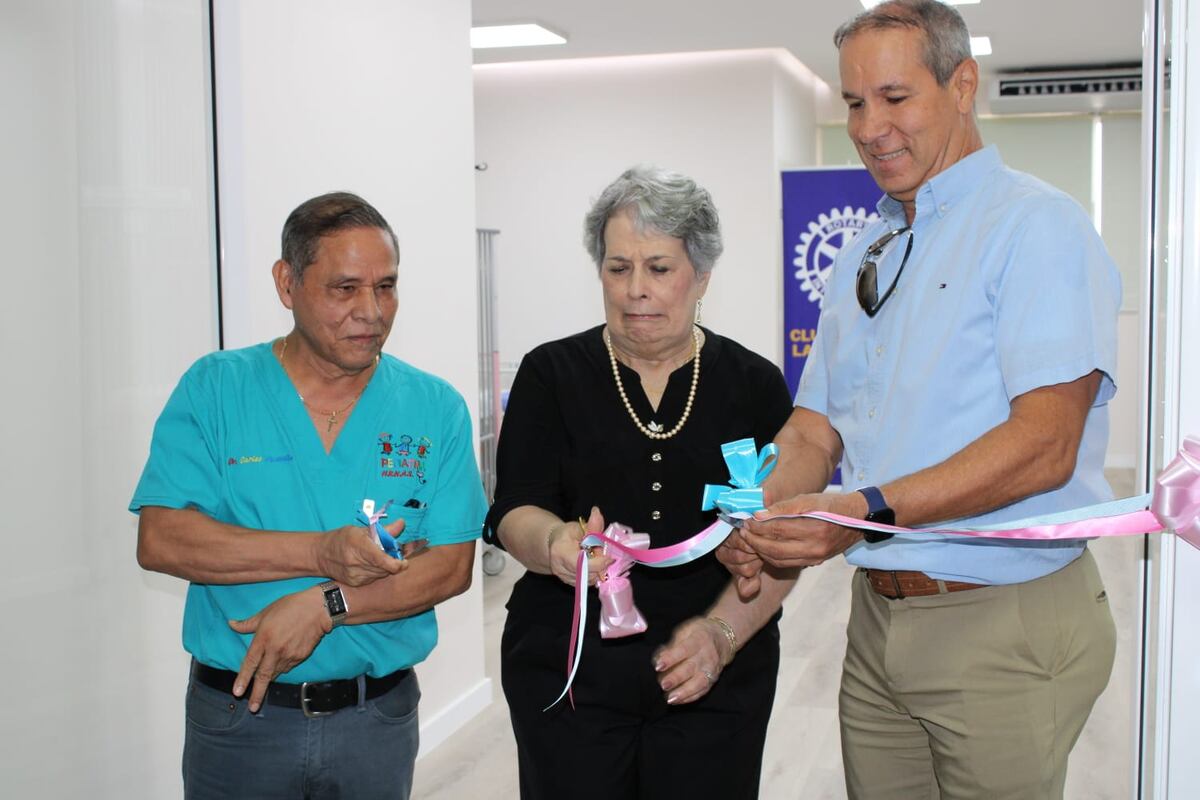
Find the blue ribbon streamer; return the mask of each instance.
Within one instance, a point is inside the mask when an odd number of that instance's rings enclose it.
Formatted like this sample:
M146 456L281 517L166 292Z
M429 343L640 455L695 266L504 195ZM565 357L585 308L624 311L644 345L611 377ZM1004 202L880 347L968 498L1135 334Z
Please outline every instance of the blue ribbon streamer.
M400 545L400 539L389 534L379 522L382 517L386 515L386 511L393 501L389 500L378 514L372 519L360 510L357 514L357 519L372 530L383 549L390 556L399 560L404 558Z
M726 514L744 513L748 515L765 507L761 484L778 463L778 447L772 443L757 451L752 437L723 444L720 448L730 474L730 486L716 485L705 485L702 500L702 510L718 509Z

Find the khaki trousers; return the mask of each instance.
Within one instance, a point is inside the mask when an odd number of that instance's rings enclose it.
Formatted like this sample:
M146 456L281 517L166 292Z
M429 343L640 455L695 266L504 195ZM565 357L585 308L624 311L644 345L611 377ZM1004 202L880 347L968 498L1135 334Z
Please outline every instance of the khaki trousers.
M1081 557L1055 573L1030 582L892 601L873 592L862 570L854 574L846 656L839 700L843 759L850 800L948 800L1061 799L1068 756L1096 700L1107 683L1114 658L1115 630L1103 585L1091 554L1085 550Z

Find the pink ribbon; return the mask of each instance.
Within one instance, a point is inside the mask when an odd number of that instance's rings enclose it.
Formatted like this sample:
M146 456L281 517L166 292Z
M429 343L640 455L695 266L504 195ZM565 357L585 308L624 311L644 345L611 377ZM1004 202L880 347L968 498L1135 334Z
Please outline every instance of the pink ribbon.
M603 547L604 554L613 560L597 585L601 611L599 626L602 638L616 638L643 633L648 628L645 619L634 603L632 587L627 575L635 560L627 554L627 550L649 550L650 538L648 534L634 532L627 526L613 522L605 530L603 536L607 540Z
M1178 454L1164 469L1156 479L1156 485L1150 509L1165 528L1174 530L1176 534L1194 547L1200 548L1200 438L1188 435L1182 443Z
M848 527L882 532L1027 540L1065 540L1147 534L1172 530L1191 546L1200 549L1200 438L1189 436L1184 439L1177 455L1156 478L1154 492L1150 495L1091 506L1071 513L1074 519L1061 522L1040 518L1012 522L1005 526L915 529L869 522L823 511L777 516L771 518L806 518L817 519Z
M602 638L611 638L645 632L647 624L633 602L632 588L626 575L634 563L657 568L665 568L690 562L707 554L720 545L733 530L728 521L718 520L697 534L678 544L657 548L649 548L649 535L637 533L619 523L612 523L601 533L589 533L582 540L576 566L576 582L570 641L568 646L566 683L560 695L544 710L549 710L566 696L574 708L572 686L581 658L587 619L586 592L588 573L586 548L600 546L613 561L606 573L609 579L600 581L598 589L602 613L600 627Z

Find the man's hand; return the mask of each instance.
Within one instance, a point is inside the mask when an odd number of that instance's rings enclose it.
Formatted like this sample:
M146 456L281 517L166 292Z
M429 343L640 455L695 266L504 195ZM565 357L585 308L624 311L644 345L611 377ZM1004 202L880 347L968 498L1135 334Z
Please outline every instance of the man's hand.
M315 556L319 568L317 574L351 587L359 587L400 572L408 567L404 560L392 558L380 548L369 528L351 525L336 529L317 538ZM400 534L404 526L404 519L399 519L385 526L385 530L394 537Z
M696 616L677 626L670 641L655 653L653 661L660 685L670 705L678 705L693 702L707 694L721 673L725 654L731 661L733 653L727 653L730 644L719 624L712 620Z
M583 528L575 521L569 521L552 529L547 538L548 558L551 574L573 588L576 583L577 560L580 552L580 543L584 537ZM603 573L612 560L597 548L588 557L588 585L595 585L599 575ZM598 508L593 507L586 525L587 533L601 533L605 526L604 519Z
M812 519L769 519L773 516L823 511L860 519L866 516L868 509L865 498L858 492L843 494L814 494L800 495L773 505L755 514L754 518L747 521L741 531L742 539L766 562L781 568L815 566L844 551L859 540L862 535L859 530Z
M308 658L325 634L332 630L332 621L326 608L323 593L318 585L305 590L282 597L247 619L229 621L229 627L240 634L253 634L253 638L235 679L233 695L241 697L252 680L253 685L249 700L249 711L258 712L270 682Z
M753 548L743 537L740 529L735 529L717 549L716 556L735 578L735 583L738 594L743 600L748 600L757 595L761 588L760 574L763 567L763 560Z

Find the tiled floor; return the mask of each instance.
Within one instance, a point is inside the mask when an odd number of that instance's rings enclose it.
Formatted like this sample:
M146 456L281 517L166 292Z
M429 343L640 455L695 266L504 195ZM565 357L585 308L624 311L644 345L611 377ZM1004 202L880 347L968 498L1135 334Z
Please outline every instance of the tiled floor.
M807 572L786 602L782 630L782 657L777 696L767 738L761 796L764 800L844 798L836 715L837 686L845 644L844 627L848 612L850 568L839 558ZM1105 579L1118 630L1117 660L1110 683L1095 709L1072 756L1066 797L1081 800L1116 800L1131 796L1136 708L1134 679L1137 654L1135 630L1141 536L1095 542L1091 545ZM421 800L505 799L517 797L516 753L504 699L499 690L499 638L511 584L522 572L510 558L502 574L485 578L484 596L487 669L497 688L496 701L452 739L418 762L413 796ZM1132 493L1132 475L1114 472L1109 477L1118 498Z

